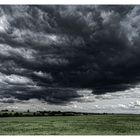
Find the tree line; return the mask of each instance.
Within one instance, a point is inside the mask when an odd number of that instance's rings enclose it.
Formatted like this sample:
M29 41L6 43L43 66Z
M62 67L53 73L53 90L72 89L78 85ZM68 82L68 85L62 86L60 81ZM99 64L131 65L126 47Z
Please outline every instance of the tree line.
M68 112L54 111L40 111L32 112L29 110L28 110L24 112L19 112L12 110L13 111L5 110L1 110L0 113L0 117L15 117L30 116L70 116L81 115L85 115L96 114L94 115L98 114L99 116L99 113L89 113L75 112ZM106 113L101 113L104 114L108 114Z

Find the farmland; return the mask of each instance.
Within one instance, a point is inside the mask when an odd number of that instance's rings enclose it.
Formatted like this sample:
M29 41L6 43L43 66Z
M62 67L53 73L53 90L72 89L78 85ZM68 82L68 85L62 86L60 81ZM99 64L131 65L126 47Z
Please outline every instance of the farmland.
M98 115L85 115L65 116L34 116L14 117L0 117L0 135L139 135L140 133L140 115L122 115L112 114L114 115L108 114L102 114Z

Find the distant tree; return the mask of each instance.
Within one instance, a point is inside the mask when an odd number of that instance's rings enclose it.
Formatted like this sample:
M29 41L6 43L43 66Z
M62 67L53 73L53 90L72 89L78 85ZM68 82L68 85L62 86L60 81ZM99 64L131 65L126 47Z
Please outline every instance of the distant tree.
M108 114L104 112L103 115L107 115Z
M23 116L23 113L21 112L20 111L19 116Z
M2 112L1 117L8 117L9 116L8 113L3 113Z
M66 113L64 112L63 111L62 116L66 116Z
M30 110L28 108L27 113L30 113Z
M10 112L9 111L8 116L12 117L10 116L12 116L14 115Z
M61 111L58 111L58 113L61 113Z
M1 110L1 112L8 112L8 110L6 108L5 110Z
M54 112L50 111L48 113L49 116L54 116L56 114Z
M21 115L17 112L16 111L13 115L17 117L17 116Z

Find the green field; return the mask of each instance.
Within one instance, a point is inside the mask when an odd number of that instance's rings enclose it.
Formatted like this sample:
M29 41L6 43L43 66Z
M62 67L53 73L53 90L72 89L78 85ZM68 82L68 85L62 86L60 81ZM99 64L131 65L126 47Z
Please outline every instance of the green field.
M3 135L139 135L140 133L140 115L84 115L80 116L59 116L29 117L6 117L0 118L0 134Z

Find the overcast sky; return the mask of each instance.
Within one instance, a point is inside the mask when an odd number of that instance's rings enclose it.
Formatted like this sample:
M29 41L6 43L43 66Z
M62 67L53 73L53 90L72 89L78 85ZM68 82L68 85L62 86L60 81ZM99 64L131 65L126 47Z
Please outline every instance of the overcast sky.
M95 112L140 113L139 108L140 110L140 88L139 84L140 80L140 13L140 6L129 5L117 6L88 5L84 6L76 5L65 5L61 6L51 5L47 6L47 5L5 6L0 6L0 109L4 109L27 110L47 110L74 111Z

